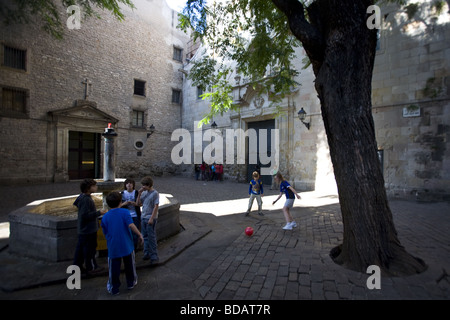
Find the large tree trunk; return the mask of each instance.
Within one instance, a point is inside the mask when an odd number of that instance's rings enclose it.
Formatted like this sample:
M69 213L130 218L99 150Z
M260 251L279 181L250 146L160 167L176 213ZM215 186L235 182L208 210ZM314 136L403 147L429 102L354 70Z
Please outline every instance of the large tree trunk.
M384 185L384 179L377 153L377 148L371 102L371 84L376 42L376 30L369 30L366 25L366 10L371 1L337 0L317 0L308 10L312 26L322 34L322 52L310 43L302 41L311 60L316 77L315 86L319 97L338 190L344 228L343 243L332 250L331 255L335 262L353 270L366 272L368 265L378 265L384 275L408 275L424 271L427 267L423 261L410 255L399 242L395 228ZM289 21L294 33L293 21Z

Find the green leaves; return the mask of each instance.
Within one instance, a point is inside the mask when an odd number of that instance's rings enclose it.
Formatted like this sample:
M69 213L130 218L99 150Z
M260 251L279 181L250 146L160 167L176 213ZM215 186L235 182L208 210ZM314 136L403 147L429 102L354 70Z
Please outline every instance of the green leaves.
M211 89L215 82L217 82L216 68L217 62L213 59L206 55L206 52L204 52L201 60L195 61L194 60L193 65L188 76L189 79L193 80L193 85L197 86L202 88L202 90L207 90Z
M211 110L201 122L208 122L215 113L222 113L237 107L232 104L232 86L230 80L233 73L250 80L250 84L262 94L268 94L273 103L277 103L297 85L295 78L299 73L292 63L295 57L295 50L300 44L290 31L286 16L275 7L271 1L263 0L230 0L226 2L209 0L207 8L202 0L190 0L180 17L179 27L184 30L191 28L194 32L195 36L202 40L205 46L209 49L208 53L203 53L204 57L194 63L189 75L194 84L210 91L202 97L211 101Z
M193 80L193 85L201 88L207 92L201 95L202 99L210 102L211 106L210 110L199 123L199 126L209 123L215 114L227 112L229 110L234 110L236 106L233 103L232 93L233 87L228 83L228 78L232 71L230 68L228 68L223 65L217 66L217 61L209 56L204 52L202 58L198 61L194 62L193 66L190 71L188 78Z
M60 0L12 0L11 4L2 4L0 8L0 14L5 24L18 23L28 23L34 19L39 19L43 24L42 28L56 39L62 39L66 25L65 20L66 16L64 14L62 22L59 13L59 9L55 2ZM113 16L119 20L123 20L124 16L120 9L121 2L131 8L135 8L131 0L61 0L62 5L66 8L72 5L79 6L85 17L94 16L100 19L100 15L95 11L94 7L110 11Z
M208 12L208 8L206 5L206 1L202 0L187 0L186 5L182 13L178 14L179 23L178 27L186 32L189 29L193 31L194 41L204 36L207 29L207 25L206 21Z
M218 84L213 86L211 92L202 95L202 99L206 99L210 101L211 106L210 110L199 123L199 128L204 124L208 124L212 119L214 115L219 114L223 115L224 112L231 110L235 110L236 106L233 104L233 100L231 95L232 91L232 86L222 79Z

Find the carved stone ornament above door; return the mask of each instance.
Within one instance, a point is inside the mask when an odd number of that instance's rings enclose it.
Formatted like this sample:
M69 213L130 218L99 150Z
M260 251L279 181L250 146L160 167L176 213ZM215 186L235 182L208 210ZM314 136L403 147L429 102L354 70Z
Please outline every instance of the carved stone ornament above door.
M73 107L55 110L49 112L55 122L59 118L67 118L88 120L92 121L116 124L119 120L103 111L99 110L96 103L92 101L84 100L76 100Z

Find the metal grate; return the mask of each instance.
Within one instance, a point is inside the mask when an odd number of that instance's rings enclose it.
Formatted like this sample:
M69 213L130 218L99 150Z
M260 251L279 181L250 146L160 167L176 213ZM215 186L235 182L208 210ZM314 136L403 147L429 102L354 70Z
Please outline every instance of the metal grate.
M12 88L2 88L2 100L1 98L2 103L0 109L1 111L5 112L22 113L26 113L26 100L27 94L26 90L22 89Z
M26 70L26 50L23 50L15 48L10 47L5 45L4 48L4 54L3 65L9 67L22 70Z

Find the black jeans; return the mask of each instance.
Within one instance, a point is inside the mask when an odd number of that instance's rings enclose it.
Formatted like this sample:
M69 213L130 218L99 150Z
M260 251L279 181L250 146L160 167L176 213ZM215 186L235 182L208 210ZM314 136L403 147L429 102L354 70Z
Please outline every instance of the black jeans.
M78 241L75 252L74 261L74 265L78 265L82 271L83 269L83 262L85 265L85 271L92 271L98 267L95 257L97 245L97 232L89 234L78 234Z

